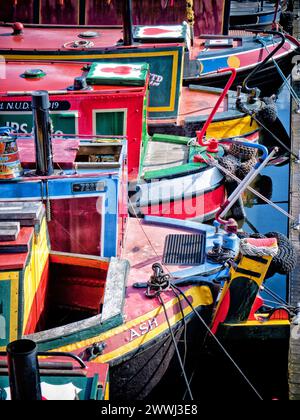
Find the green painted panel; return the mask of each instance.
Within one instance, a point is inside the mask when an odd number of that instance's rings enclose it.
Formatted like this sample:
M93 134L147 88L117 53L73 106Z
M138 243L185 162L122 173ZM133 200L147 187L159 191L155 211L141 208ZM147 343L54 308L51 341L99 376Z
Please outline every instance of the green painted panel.
M76 377L60 376L56 377L50 376L42 376L41 378L42 396L47 400L57 400L62 399L71 400L80 399L78 400L103 399L103 394L100 392L98 396L94 389L98 383L98 374L93 377ZM9 381L8 376L0 376L0 400L6 400L10 396Z
M33 127L33 122L32 113L23 112L11 112L1 113L0 111L0 126L8 126L13 128L16 132L21 134L32 133ZM77 132L76 114L73 112L64 112L60 113L51 113L51 117L55 134L76 134Z
M120 111L116 112L96 112L96 135L104 135L121 136L125 134L125 129L124 112Z
M132 64L120 65L120 63L93 63L87 76L87 82L91 84L98 85L116 85L139 86L144 86L146 82L149 69L149 65L145 64Z
M11 285L9 280L5 281L0 281L0 347L3 347L9 344L10 332L10 299Z

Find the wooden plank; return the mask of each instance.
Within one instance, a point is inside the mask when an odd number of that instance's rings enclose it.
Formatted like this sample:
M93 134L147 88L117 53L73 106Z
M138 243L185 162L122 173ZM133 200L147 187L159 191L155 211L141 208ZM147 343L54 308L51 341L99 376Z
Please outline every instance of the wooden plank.
M0 220L9 220L36 219L41 211L42 203L38 202L0 202Z
M20 230L20 223L16 222L0 222L0 242L11 241L16 241L18 237Z

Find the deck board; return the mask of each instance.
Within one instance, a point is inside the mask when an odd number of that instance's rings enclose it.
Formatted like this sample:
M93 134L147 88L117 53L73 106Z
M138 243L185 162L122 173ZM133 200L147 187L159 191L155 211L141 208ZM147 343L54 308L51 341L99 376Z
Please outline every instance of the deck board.
M165 169L182 165L188 163L188 157L189 151L188 146L169 143L157 142L150 141L148 145L147 151L143 167L145 172L149 171Z

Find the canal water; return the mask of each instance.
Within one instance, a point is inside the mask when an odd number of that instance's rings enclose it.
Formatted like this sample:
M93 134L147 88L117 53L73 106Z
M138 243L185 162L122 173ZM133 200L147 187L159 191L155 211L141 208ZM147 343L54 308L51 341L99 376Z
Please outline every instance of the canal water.
M225 400L229 401L238 400L253 401L258 400L258 396L249 385L233 364L220 348L207 340L207 346L199 343L199 348L194 349L194 343L199 333L196 328L190 331L189 344L193 342L193 352L186 364L187 375L191 382L191 390L196 401L205 402L209 400ZM288 385L287 381L288 363L288 346L277 344L273 347L264 342L256 342L252 346L248 344L245 348L227 348L230 354L254 387L265 400L279 399L284 400L288 398ZM278 232L288 235L288 218L269 205L259 201L248 193L243 197L246 211L246 219L242 229L250 233L256 233ZM253 186L283 209L289 212L289 190L290 166L288 159L277 166L270 166L266 168ZM159 401L168 400L175 401L190 401L177 358L174 357L167 374L148 399ZM282 127L276 130L276 135L285 141L290 148L291 118L291 101L289 91L285 86L278 93L277 107L279 119L282 123ZM274 292L284 299L287 300L288 282L287 277L278 274L266 281L266 285ZM264 134L264 144L277 146L276 142L268 134ZM271 306L276 306L269 295L263 292L263 296Z

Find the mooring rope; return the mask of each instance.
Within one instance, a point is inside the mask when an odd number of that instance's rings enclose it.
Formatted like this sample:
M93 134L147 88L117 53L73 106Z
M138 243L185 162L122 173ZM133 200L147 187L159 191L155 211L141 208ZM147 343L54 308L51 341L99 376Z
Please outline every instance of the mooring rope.
M181 357L173 330L168 316L166 308L165 303L161 295L161 293L158 293L158 298L164 310L165 315L168 326L172 339L177 356L182 372L186 385L187 390L191 400L192 402L194 399L190 386L190 383L187 377L187 376L183 362L181 358Z
M193 312L208 332L209 334L215 341L237 370L260 400L263 400L263 398L255 387L235 361L231 355L228 352L220 341L212 331L210 328L201 316L195 309L194 307L185 294L181 289L171 283L171 287L176 289L180 293L191 308Z

